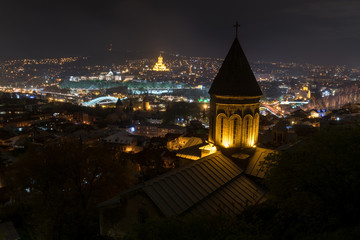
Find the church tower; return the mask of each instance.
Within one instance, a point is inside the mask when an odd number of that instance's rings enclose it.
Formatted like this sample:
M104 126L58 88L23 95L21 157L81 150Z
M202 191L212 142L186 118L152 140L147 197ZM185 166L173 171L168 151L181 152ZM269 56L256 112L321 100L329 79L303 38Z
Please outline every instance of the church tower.
M252 147L256 145L258 139L259 123L259 109L260 105L259 101L262 93L245 55L241 47L237 37L236 37L222 65L209 90L210 98L210 118L209 141L219 148L235 148Z

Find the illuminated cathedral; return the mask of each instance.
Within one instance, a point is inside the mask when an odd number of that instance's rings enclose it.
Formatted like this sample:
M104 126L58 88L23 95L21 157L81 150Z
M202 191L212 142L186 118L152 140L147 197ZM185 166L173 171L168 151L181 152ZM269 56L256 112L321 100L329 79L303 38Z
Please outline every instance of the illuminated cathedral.
M163 58L160 53L160 56L158 58L158 62L154 65L153 70L154 71L169 71L168 67L167 69L164 63L163 62Z

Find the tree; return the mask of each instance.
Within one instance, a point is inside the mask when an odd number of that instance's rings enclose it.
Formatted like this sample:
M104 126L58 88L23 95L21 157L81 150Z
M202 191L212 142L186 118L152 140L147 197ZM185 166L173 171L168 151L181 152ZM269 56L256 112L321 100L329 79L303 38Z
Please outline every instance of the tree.
M276 163L267 176L266 183L269 189L269 198L280 211L274 216L279 234L293 236L293 234L322 234L344 228L352 228L360 224L360 197L358 193L360 186L360 127L334 127L321 131L309 140L292 150L281 153L270 159L271 163Z
M146 150L140 152L135 155L135 160L137 163L139 167L142 179L147 180L151 178L159 175L164 172L163 166L164 164L160 154L158 150L154 149L144 149Z
M360 153L360 127L348 127L334 127L320 131L309 139L289 150L269 156L266 162L270 169L266 177L265 182L269 192L267 201L259 205L249 207L237 218L233 218L221 216L192 216L188 215L148 221L135 227L133 231L129 232L127 239L133 240L140 239L220 239L265 240L292 239L313 240L318 239L322 240L329 239L360 239L360 209L358 192L360 188L360 162L358 157Z
M87 146L74 139L63 139L59 142L52 143L40 148L30 148L12 167L8 175L12 182L13 196L18 212L22 212L22 217L27 224L25 227L31 237L35 239L86 239L97 234L98 230L97 220L98 216L96 205L103 201L107 200L135 183L137 179L135 177L136 169L134 164L122 155L119 155L103 146Z
M142 224L138 225L124 238L128 240L140 240L144 239L151 240L166 240L170 239L175 240L211 240L226 239L230 240L241 239L254 239L253 236L252 227L240 221L238 221L234 218L222 216L211 216L207 215L201 216L197 216L187 215L189 216L175 217L170 217L166 219L154 219Z
M188 119L190 116L194 118L200 118L201 116L201 109L198 103L197 103L175 102L170 104L169 104L166 110L164 117L164 123L173 123L176 117L177 118L181 118Z

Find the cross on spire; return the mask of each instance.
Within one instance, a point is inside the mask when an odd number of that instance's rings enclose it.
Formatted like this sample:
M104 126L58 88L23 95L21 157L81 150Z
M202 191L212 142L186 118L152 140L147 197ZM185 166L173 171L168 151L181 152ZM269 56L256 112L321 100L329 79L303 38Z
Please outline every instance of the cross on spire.
M232 26L235 27L236 31L236 39L238 36L238 28L240 27L240 23L239 25L237 20L235 25Z

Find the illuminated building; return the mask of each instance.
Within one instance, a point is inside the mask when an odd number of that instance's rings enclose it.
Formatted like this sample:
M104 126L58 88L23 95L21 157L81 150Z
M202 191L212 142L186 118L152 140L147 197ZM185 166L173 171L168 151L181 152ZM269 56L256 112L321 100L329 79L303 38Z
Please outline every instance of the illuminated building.
M139 146L137 136L135 136L123 131L119 132L109 136L102 139L102 142L111 145L113 145L117 146L117 150L123 152L133 153L137 153L143 150L143 146Z
M147 95L146 95L143 100L142 105L143 105L142 108L144 111L148 111L151 110L149 99Z
M169 68L168 70L163 62L163 58L160 53L160 56L158 58L158 62L154 65L153 70L154 71L169 71Z
M106 74L105 78L107 81L112 80L114 75L112 71L110 69L109 73Z
M174 134L185 134L186 129L183 127L178 126L174 125L169 125L149 124L143 124L141 125L137 125L135 126L135 130L133 133L134 135L138 135L150 137L165 137L165 135L169 133Z
M110 70L108 71L110 72L102 72L98 75L94 76L70 76L69 81L72 82L76 82L90 80L97 80L116 81L122 81L122 77L120 74L120 72L115 72L115 73ZM127 77L125 77L125 80L129 78Z
M256 145L258 137L259 123L259 109L260 105L259 101L262 93L245 55L236 37L216 77L215 78L209 91L211 97L210 104L210 117L209 142L213 143L220 148L231 148L252 147Z
M309 86L304 86L299 90L301 91L297 93L296 100L307 100L311 98L311 93L308 87Z

